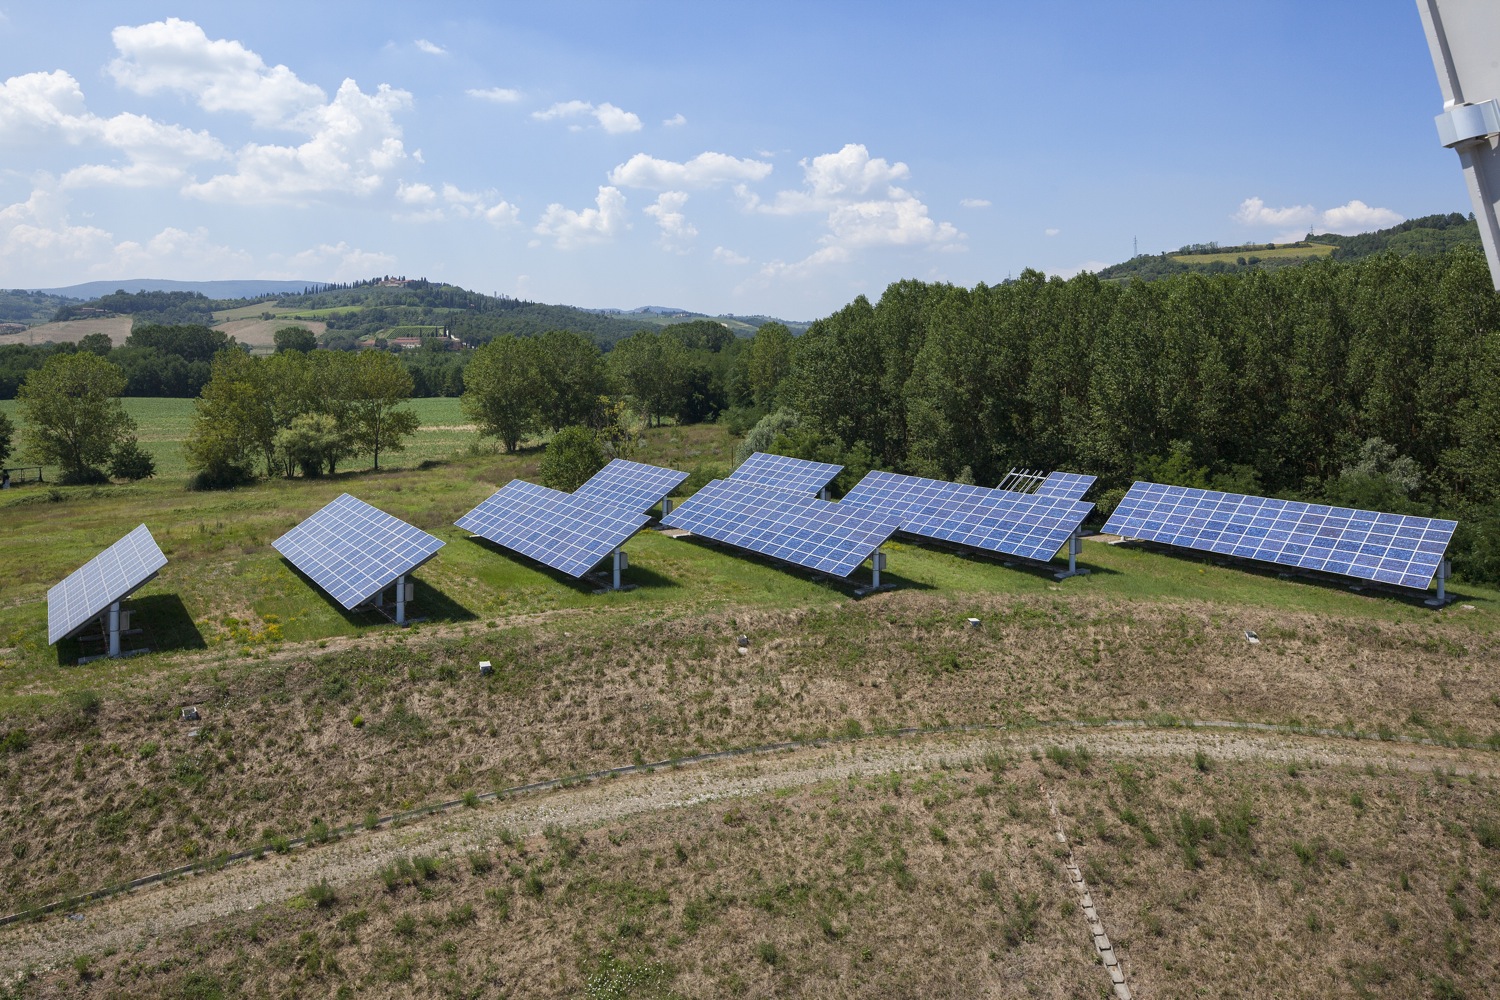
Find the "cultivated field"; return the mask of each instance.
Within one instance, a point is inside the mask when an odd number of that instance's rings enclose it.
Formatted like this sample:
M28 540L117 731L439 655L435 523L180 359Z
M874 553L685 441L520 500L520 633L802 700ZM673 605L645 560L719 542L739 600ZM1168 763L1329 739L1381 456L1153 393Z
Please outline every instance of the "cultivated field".
M58 343L76 343L89 334L104 333L111 338L113 346L122 346L129 335L133 321L131 316L112 316L92 319L81 319L43 324L29 328L25 332L0 336L0 346L8 343L41 345L49 342Z
M451 401L418 401L453 437L447 459L396 456L401 468L207 494L185 493L179 476L101 489L18 489L2 500L10 583L0 614L0 909L11 912L190 862L212 868L230 852L263 847L267 856L0 931L0 970L23 972L26 995L290 995L731 996L1103 996L1110 990L1048 809L1049 794L1135 995L1487 996L1497 971L1500 837L1497 594L1458 584L1459 602L1438 613L1410 600L1091 541L1082 559L1093 575L1057 583L1046 573L902 542L888 546L896 590L854 600L847 588L703 543L645 532L630 543L632 591L604 594L467 537L451 521L512 476L534 477L541 451L475 451ZM449 544L417 576L419 624L405 630L339 610L279 558L268 542L344 490L441 536ZM148 523L172 562L134 600L152 655L73 667L78 645L45 646L45 589L139 522ZM489 793L538 780L787 740L805 742L779 753L660 769L488 802ZM686 469L728 464L734 441L716 426L653 430L636 458ZM439 817L381 823L388 814L453 799L468 802ZM154 404L152 447L176 440L167 400Z
M243 318L217 323L214 328L234 338L237 342L247 345L254 351L260 353L270 353L274 348L274 335L276 331L288 326L301 326L320 336L326 329L326 323L319 321L293 321L281 318L269 320L257 318Z
M1257 257L1263 260L1281 260L1323 257L1332 253L1335 247L1331 245L1314 243L1306 247L1279 247L1275 249L1247 251L1240 250L1218 253L1172 254L1171 259L1182 263L1205 264L1220 262L1231 264L1235 263L1241 258Z

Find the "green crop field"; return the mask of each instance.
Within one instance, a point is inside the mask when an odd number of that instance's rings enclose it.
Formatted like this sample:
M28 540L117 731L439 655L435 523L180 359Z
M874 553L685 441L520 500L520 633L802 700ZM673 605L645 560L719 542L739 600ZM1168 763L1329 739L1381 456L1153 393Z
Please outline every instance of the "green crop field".
M1216 253L1182 254L1171 255L1171 259L1182 263L1193 264L1208 264L1219 262L1234 264L1241 258L1248 260L1251 256L1266 260L1284 260L1322 257L1331 254L1335 248L1331 245L1314 243L1306 247L1280 247L1269 250L1240 250Z

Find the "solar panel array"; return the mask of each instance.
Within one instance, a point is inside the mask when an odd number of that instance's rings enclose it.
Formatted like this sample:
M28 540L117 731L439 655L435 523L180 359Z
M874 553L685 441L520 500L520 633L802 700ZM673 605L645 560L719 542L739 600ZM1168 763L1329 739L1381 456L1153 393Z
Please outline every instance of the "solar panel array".
M1104 527L1104 532L1186 548L1424 590L1430 585L1456 527L1455 522L1141 482L1135 482Z
M573 492L572 496L612 504L629 511L646 512L667 496L688 477L689 473L616 458Z
M1054 471L1048 474L1044 481L1035 489L1035 495L1057 497L1074 500L1080 500L1092 486L1097 478L1093 476Z
M1093 505L1064 498L1019 493L872 470L839 503L887 512L899 519L902 532L1007 555L1044 562L1055 556L1091 510Z
M673 510L663 521L665 525L842 578L850 574L898 529L897 520L886 513L824 501L809 495L732 479L715 480Z
M743 482L806 493L818 493L836 477L843 466L816 462L765 453L755 452L728 477L729 481Z
M155 576L168 561L146 526L142 524L113 544L48 591L48 623L49 645L70 636Z
M588 572L650 520L649 516L514 479L455 523L462 528L576 578Z
M445 544L442 540L348 494L341 495L272 543L275 549L344 608L354 609L427 561Z

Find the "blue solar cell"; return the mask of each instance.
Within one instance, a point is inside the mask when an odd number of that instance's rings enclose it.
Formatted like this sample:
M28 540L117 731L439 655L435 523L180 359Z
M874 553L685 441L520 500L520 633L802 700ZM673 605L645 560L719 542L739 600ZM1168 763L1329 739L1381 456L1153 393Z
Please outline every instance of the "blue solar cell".
M662 522L668 526L842 578L861 565L898 527L895 519L883 513L824 501L808 495L736 480L714 480L671 512Z
M888 512L900 519L902 532L1007 555L1044 562L1055 556L1094 506L1066 498L1017 493L872 470L840 502Z
M818 493L836 477L843 467L839 465L815 462L766 453L755 452L727 478L732 481L749 483L806 493Z
M1114 534L1277 564L1426 590L1431 583L1456 528L1457 522L1170 486L1139 481L1133 485L1102 530Z
M515 479L457 521L458 526L576 578L588 572L650 520L649 516Z
M348 494L344 493L272 543L276 550L347 610L357 607L430 559L445 542Z
M1056 497L1074 500L1080 500L1092 486L1096 480L1094 476L1061 472L1051 472L1035 491L1035 495Z
M619 459L615 459L573 492L572 496L611 504L629 511L646 512L667 496L689 476L687 472Z
M72 635L154 577L168 561L143 523L47 591L49 646Z

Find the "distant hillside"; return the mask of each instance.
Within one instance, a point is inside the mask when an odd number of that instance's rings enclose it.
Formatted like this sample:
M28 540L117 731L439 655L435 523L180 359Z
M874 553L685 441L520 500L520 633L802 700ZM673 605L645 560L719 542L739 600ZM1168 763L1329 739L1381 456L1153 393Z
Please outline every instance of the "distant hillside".
M295 292L300 293L309 288L320 288L328 283L305 280L250 280L182 281L159 279L127 279L123 280L96 281L58 288L36 290L43 293L77 299L90 300L122 290L128 293L151 292L196 292L210 299L240 299Z
M1390 228L1353 236L1309 233L1305 239L1295 243L1246 245L1222 247L1215 243L1187 245L1175 252L1141 256L1100 270L1097 275L1104 280L1153 280L1175 274L1192 273L1218 274L1250 270L1272 270L1325 257L1348 262L1388 250L1401 254L1439 254L1460 245L1482 247L1475 218L1456 213L1412 219Z
M11 325L32 326L49 322L61 307L78 303L76 299L38 291L10 290L0 289L0 325L7 326Z
M673 307L646 306L629 310L611 309L600 309L590 310L604 315L628 317L659 326L702 320L708 320L720 323L737 335L751 337L759 327L770 322L781 323L793 333L799 335L811 325L810 321L793 321L761 315L739 316L732 314L711 315Z

